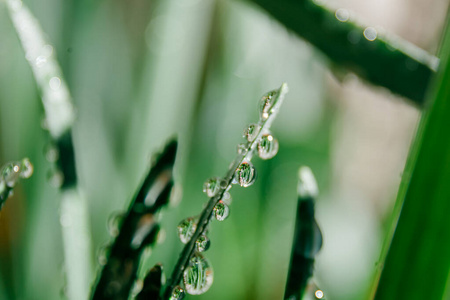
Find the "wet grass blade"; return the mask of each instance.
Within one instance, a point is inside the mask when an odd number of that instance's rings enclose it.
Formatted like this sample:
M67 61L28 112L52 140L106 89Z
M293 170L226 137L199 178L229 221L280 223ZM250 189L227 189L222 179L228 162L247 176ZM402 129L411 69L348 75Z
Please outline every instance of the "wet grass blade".
M430 105L422 118L419 130L411 152L409 161L406 167L397 201L401 210L393 237L379 281L375 296L375 300L406 299L443 299L450 268L450 225L448 215L450 208L450 137L448 133L450 126L450 33L448 23L441 52L442 64L435 82L434 88L430 94Z
M342 10L336 12L331 12L316 1L310 0L252 0L284 25L306 40L322 52L335 64L350 70L373 84L383 86L395 93L410 98L415 105L423 106L425 99L425 94L430 80L438 64L438 59L399 37L393 37L383 36L373 28L363 28L352 22L348 11Z
M92 299L98 300L103 299L128 299L133 284L136 279L141 254L144 248L154 243L159 231L159 226L155 214L158 210L169 203L169 198L170 192L173 186L173 170L177 149L177 142L173 141L168 144L151 169L133 200L120 226L120 230L110 249L106 264L103 269L93 294Z
M315 256L321 248L322 244L322 234L318 226L314 216L315 212L315 200L318 194L317 185L311 170L307 167L302 167L299 171L298 202L294 236L291 254L291 258L285 292L284 299L294 300L298 300L302 299L304 293L309 280L313 274Z

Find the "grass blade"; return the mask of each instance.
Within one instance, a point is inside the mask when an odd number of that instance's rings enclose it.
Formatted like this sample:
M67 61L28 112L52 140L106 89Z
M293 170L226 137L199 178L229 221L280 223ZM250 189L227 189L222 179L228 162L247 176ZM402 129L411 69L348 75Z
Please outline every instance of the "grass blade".
M448 215L450 208L450 138L448 132L450 125L450 33L448 23L442 47L441 56L442 64L435 82L434 88L430 94L430 106L422 118L419 130L410 154L409 162L405 169L401 188L397 200L398 206L402 206L393 238L385 260L385 264L381 274L375 296L375 300L406 299L442 299L444 294L448 275L450 270L450 229Z
M154 243L158 232L159 228L155 214L160 208L168 204L170 192L173 185L173 170L177 149L177 142L173 141L168 144L151 169L138 192L134 198L120 226L120 230L111 247L107 261L102 271L93 294L92 299L98 300L103 299L128 299L133 284L136 278L141 254L145 247Z
M343 18L319 5L318 1L308 0L251 0L264 9L288 28L292 30L325 54L333 63L346 68L374 84L386 87L395 93L410 98L415 105L423 106L425 99L425 94L430 80L438 64L438 59L425 51L397 37L392 37L389 43L387 37L380 38L375 29L371 28L371 36L364 30L368 28L363 28L351 22L348 17Z

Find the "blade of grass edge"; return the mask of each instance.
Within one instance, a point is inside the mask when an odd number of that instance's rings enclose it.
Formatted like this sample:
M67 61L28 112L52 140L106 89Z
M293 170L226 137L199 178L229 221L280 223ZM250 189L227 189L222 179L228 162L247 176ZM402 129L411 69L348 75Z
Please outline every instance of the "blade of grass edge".
M425 111L420 124L401 183L396 206L401 209L391 244L387 253L374 298L375 300L406 299L442 299L445 292L446 284L450 268L450 228L447 213L450 209L450 137L447 131L450 126L450 57L450 38L449 23L447 25L441 49L441 66L430 91L428 106Z

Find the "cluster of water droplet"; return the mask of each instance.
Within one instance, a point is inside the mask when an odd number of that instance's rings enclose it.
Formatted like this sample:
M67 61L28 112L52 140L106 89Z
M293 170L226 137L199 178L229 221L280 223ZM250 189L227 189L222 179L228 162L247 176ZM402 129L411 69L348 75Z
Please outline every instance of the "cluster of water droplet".
M0 169L0 194L3 201L12 193L12 189L20 178L28 178L32 175L33 171L33 166L28 158L25 158L21 161L8 163ZM4 191L8 191L6 195L3 195Z
M267 129L271 125L266 123L275 110L274 103L275 105L278 95L278 91L271 91L263 96L259 104L260 119L258 123L254 124L250 124L244 132L245 142L238 145L237 150L239 154L235 162L231 163L231 170L225 178L214 177L207 180L203 186L203 191L215 204L212 210L211 218L221 221L225 220L229 215L230 211L229 206L232 200L229 191L231 184L238 184L243 187L247 187L253 184L256 178L256 171L251 161L254 152L257 152L260 159L269 159L275 156L279 147L278 142ZM183 279L185 290L188 294L197 295L206 292L212 284L213 280L213 271L211 265L202 253L210 248L210 241L205 232L202 232L195 242L195 251L190 259L189 264L183 272ZM179 237L182 243L186 244L190 242L198 227L199 217L189 217L180 222L177 228ZM182 299L184 296L184 290L178 286L173 290L171 299Z

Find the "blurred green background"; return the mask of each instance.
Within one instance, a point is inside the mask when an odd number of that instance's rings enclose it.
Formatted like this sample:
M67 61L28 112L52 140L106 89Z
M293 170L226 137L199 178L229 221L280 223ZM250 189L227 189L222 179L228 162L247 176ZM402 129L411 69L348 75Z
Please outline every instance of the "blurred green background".
M182 218L199 214L207 198L202 192L202 184L208 177L224 175L247 124L258 120L257 102L264 93L287 81L291 89L272 129L281 146L278 155L269 161L254 160L259 180L249 188L233 188L230 217L223 223L214 222L210 232L212 245L206 254L214 268L214 284L206 294L186 299L280 299L283 294L289 260L295 214L297 173L299 166L308 164L316 175L321 193L315 210L324 235L324 247L317 257L315 278L330 300L367 298L375 273L380 266L378 261L410 143L417 125L419 111L384 89L368 86L352 74L346 74L337 81L324 57L253 4L245 1L217 0L128 0L92 1L24 0L40 22L53 46L72 94L78 115L74 128L74 140L80 188L88 202L93 248L91 258L96 267L91 273L93 283L99 267L96 261L98 249L110 240L106 224L110 214L125 209L149 166L151 157L171 137L178 135L180 145L175 177L182 190L182 200L178 206L164 210L161 219L166 238L145 261L143 272L157 262L162 262L169 276L182 247L176 236L176 226ZM40 125L44 115L37 87L4 4L0 1L0 164L28 156L35 166L34 176L19 185L0 213L0 299L62 299L65 273L59 215L59 192L48 183L47 174L51 167L44 154L50 139ZM423 1L368 1L341 0L325 2L332 8L344 7L356 13L361 24L382 26L432 53L436 52L448 2L443 0Z

